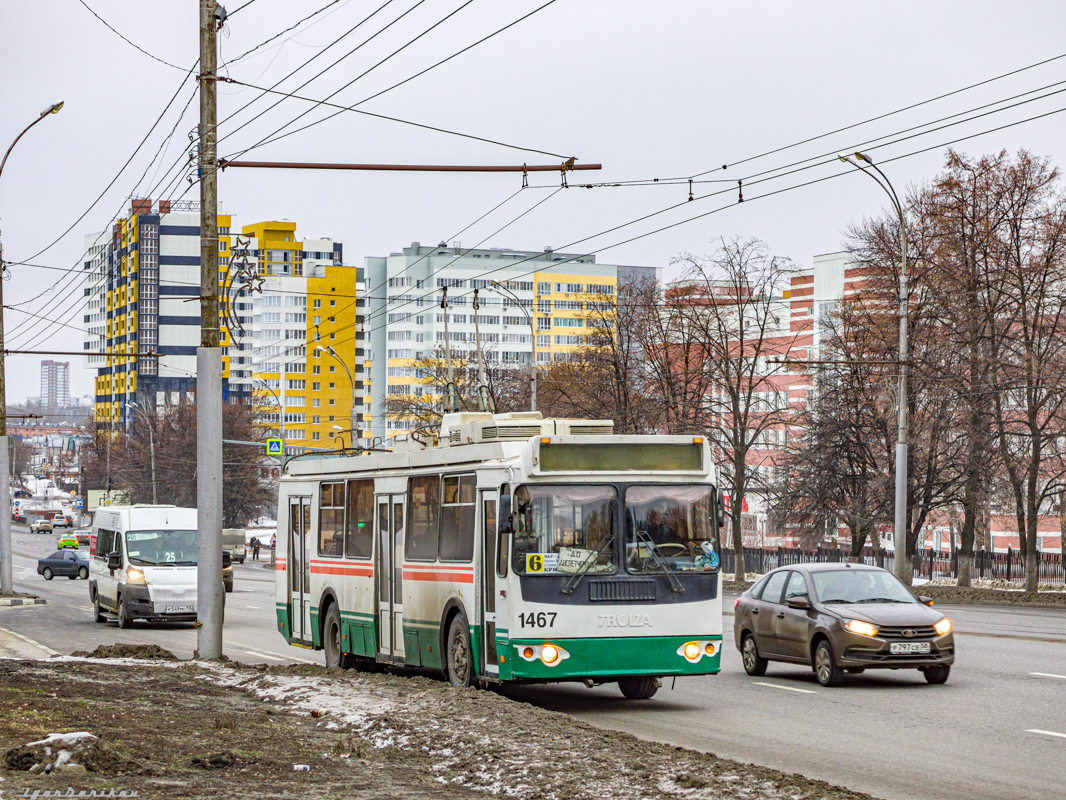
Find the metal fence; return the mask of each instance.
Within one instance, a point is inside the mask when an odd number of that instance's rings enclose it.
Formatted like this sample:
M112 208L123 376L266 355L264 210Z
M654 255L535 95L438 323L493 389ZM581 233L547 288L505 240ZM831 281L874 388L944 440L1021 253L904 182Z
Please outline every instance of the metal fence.
M746 572L762 574L779 566L802 563L823 562L845 562L850 559L847 550L824 548L808 550L796 548L766 548L744 547ZM976 551L973 558L972 577L976 578L1021 581L1025 580L1025 563L1020 551L1009 549L1005 552ZM927 549L916 551L914 561L914 575L920 579L958 578L958 554ZM1038 553L1037 565L1039 582L1058 584L1066 582L1061 553ZM894 552L866 548L858 560L862 563L894 570ZM735 552L729 548L723 548L721 554L722 572L735 573Z

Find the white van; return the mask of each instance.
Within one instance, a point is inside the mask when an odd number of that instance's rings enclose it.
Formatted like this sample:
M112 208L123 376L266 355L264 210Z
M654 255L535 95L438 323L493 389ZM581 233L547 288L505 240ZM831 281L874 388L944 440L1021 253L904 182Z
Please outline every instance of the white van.
M90 540L90 569L89 588L96 622L106 622L105 612L117 615L119 628L127 628L133 619L180 621L195 621L197 608L197 510L169 505L102 506L95 513Z

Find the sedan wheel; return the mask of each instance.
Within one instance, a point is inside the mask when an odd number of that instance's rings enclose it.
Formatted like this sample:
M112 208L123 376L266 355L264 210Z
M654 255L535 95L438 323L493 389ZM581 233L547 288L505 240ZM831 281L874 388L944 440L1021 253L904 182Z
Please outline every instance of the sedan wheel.
M764 675L768 664L767 660L759 655L754 638L751 634L746 634L743 640L741 648L743 665L747 674L751 676L760 676Z
M88 579L89 573L88 568L84 566L79 567L78 573L78 577L82 579Z
M814 660L814 667L817 679L822 686L834 687L842 685L844 672L836 665L831 646L827 640L822 640L816 648Z
M45 567L43 570L42 574L45 580L49 580L49 581L53 579L53 572L51 568Z

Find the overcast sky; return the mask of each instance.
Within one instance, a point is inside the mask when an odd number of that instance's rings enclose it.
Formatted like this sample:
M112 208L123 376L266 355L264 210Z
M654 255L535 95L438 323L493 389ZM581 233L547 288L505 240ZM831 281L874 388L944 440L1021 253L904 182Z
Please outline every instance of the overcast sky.
M802 268L817 254L839 250L848 222L877 213L886 200L873 182L836 161L758 184L756 174L867 142L1045 86L1015 102L1066 89L1066 57L942 100L746 163L736 163L1065 53L1066 5L1059 2L683 2L679 0L557 0L518 25L360 108L556 155L521 151L349 113L248 152L247 159L379 163L489 164L558 163L560 155L603 165L602 172L574 173L571 185L513 224L514 218L553 192L551 188L526 189L475 226L462 230L520 189L521 176L395 173L229 170L219 177L220 198L238 226L268 219L296 221L300 236L342 240L347 264L398 250L408 243L459 239L463 245L596 252L599 262L665 266L681 252L710 253L718 236L757 236ZM81 265L84 234L107 228L131 196L177 197L190 186L178 169L199 114L192 79L181 83L198 56L198 4L192 0L85 0L102 18L140 47L182 71L149 58L108 30L79 0L0 0L0 147L57 98L67 103L60 113L41 122L17 145L0 179L0 221L5 260L44 266L14 265L5 292L8 347L81 351L81 277L60 271ZM347 106L386 89L543 5L541 0L341 0L305 24L226 68L221 74L267 88L307 64L277 87L321 100L352 81L333 101ZM883 166L899 189L932 178L943 164L945 142L1066 107L1065 92L895 144L879 142L868 149L880 161L931 148ZM264 97L255 89L223 83L219 96L220 155L240 153L312 106L299 100ZM329 2L325 0L256 0L233 16L220 40L222 61L235 58ZM1066 112L965 140L954 146L973 154L1024 147L1061 161ZM703 179L745 179L745 204L736 205L736 183L695 185L695 194L725 193L687 203L688 185L582 189L573 184L687 176L718 168ZM9 401L39 394L39 356L12 355L7 368ZM71 366L74 395L92 392L92 374L74 357ZM366 75L357 77L458 8L458 13ZM720 207L717 213L611 248L633 237ZM176 92L177 98L127 168L118 173ZM679 203L680 207L600 237L592 235ZM759 199L762 194L839 173L838 178ZM286 131L332 114L319 107ZM384 4L379 12L333 47L324 48ZM532 176L533 185L559 186L556 174ZM376 33L372 40L331 68L332 64Z

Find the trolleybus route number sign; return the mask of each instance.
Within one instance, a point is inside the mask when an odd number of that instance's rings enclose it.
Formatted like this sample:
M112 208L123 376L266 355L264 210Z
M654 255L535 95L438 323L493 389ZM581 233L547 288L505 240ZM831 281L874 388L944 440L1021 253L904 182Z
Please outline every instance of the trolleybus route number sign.
M559 553L526 553L526 571L529 573L554 573L559 571Z

